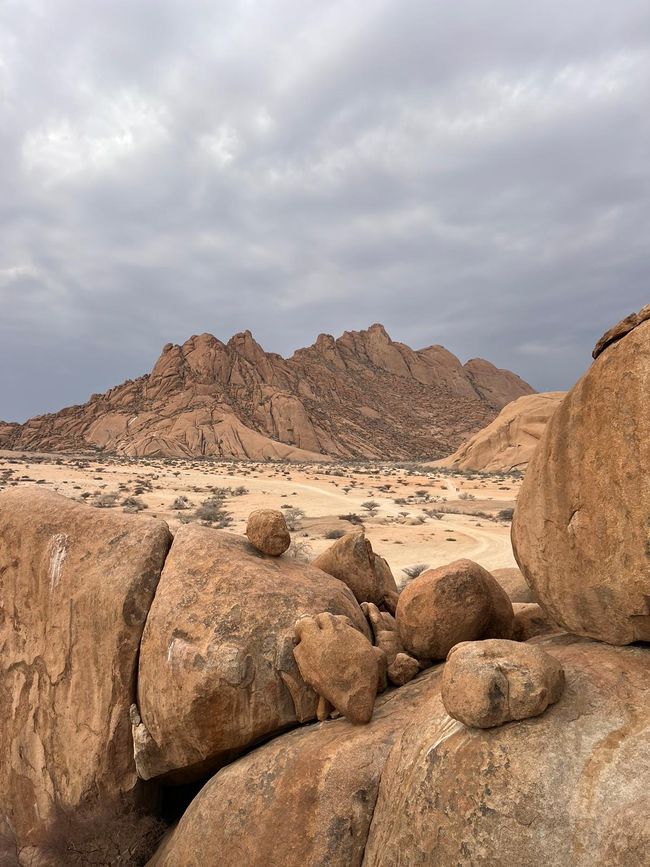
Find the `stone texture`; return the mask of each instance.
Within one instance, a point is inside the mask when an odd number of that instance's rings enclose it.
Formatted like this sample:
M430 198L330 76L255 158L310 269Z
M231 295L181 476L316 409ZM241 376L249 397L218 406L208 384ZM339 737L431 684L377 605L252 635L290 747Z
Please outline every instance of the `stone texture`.
M490 571L492 575L506 592L512 603L531 603L536 602L535 598L520 569L516 568L502 568Z
M564 688L564 673L558 661L537 646L499 639L462 643L454 646L448 655L443 674L441 692L443 703L450 716L468 726L486 728L539 715L550 705L558 701Z
M514 615L513 640L518 641L526 641L537 636L562 631L560 627L551 620L539 604L535 603L519 603L513 602Z
M517 376L476 358L465 365L440 345L416 351L392 340L378 323L363 331L346 332L338 339L322 334L312 346L297 351L289 360L263 350L248 330L224 343L209 334L194 336L181 345L167 344L151 373L91 397L87 403L35 418L1 435L11 447L50 451L87 450L89 446L135 457L176 457L221 455L256 459L323 460L323 456L410 459L448 454L473 432L485 426L506 403L533 390Z
M226 762L261 738L278 732L287 726L316 717L318 696L300 677L293 655L294 625L299 616L324 612L344 615L369 638L367 623L350 590L344 584L312 566L287 558L268 557L255 552L245 540L229 533L188 524L178 530L166 562L143 635L139 666L138 707L142 722L159 749L158 770L166 768L172 781L194 780ZM146 753L147 767L155 761L150 751Z
M284 516L280 510L266 509L259 509L250 514L247 521L246 534L251 544L262 553L274 556L279 556L287 550L291 543L291 537Z
M616 342L633 330L639 325L650 318L650 304L645 306L638 312L630 314L606 332L597 342L591 356L595 359L610 345Z
M438 461L433 465L461 470L472 470L498 472L526 468L531 459L549 420L566 395L564 391L522 395L506 405L495 419L468 439L451 455Z
M376 651L366 636L356 629L346 616L322 613L315 616L304 616L295 623L296 646L292 650L301 675L305 682L352 723L359 724L367 723L371 718L379 683L378 661Z
M401 686L415 677L420 669L419 662L405 652L398 630L396 620L389 612L381 611L373 603L362 603L361 607L371 626L375 645L383 651L386 657L387 675L393 685Z
M346 534L335 542L313 561L313 565L343 582L351 589L358 602L371 602L377 605L382 605L386 589L385 569L381 568L380 574L376 573L375 556L370 543L366 538L363 530L357 530Z
M232 867L360 867L383 766L392 746L417 709L429 706L438 692L439 668L428 671L400 690L393 690L378 698L373 718L367 726L355 726L343 719L317 724L282 735L219 771L201 790L182 817L173 835L150 863L150 867L203 867L208 864ZM446 716L441 707L439 717Z
M540 640L539 646L557 658L565 670L567 683L563 698L540 716L492 729L470 729L447 717L441 721L442 702L423 703L394 746L384 770L363 862L364 867L490 867L503 864L509 867L647 867L649 833L647 821L649 802L647 782L650 777L650 651L646 648L616 648L567 636Z
M165 522L88 507L35 487L19 487L0 493L0 755L0 837L10 829L19 851L44 834L62 810L83 809L87 804L121 802L126 809L147 796L135 772L128 710L135 697L135 679L140 638L171 538Z
M565 399L551 420L523 481L512 526L513 550L524 576L550 617L568 631L621 645L650 638L650 486L646 483L650 458L650 321L643 322L600 354Z
M425 571L407 585L400 595L396 615L400 637L406 650L419 659L444 659L452 647L460 642L489 638L511 638L514 616L511 604L505 592L487 570L465 558L441 567Z

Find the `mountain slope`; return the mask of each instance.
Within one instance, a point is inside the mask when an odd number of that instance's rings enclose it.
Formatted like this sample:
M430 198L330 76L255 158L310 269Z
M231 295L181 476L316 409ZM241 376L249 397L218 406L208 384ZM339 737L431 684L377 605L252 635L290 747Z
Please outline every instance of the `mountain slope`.
M131 456L187 456L218 455L256 458L321 459L325 456L407 459L432 458L449 453L473 432L487 424L505 403L534 390L516 375L477 358L464 365L442 346L430 346L417 351L390 339L382 325L373 325L368 330L346 332L337 339L322 333L311 347L298 350L288 359L263 350L248 331L237 334L225 344L208 333L192 337L181 346L168 343L150 374L126 382L101 395L93 395L86 404L32 419L16 429L10 441L13 448L65 451L94 447Z

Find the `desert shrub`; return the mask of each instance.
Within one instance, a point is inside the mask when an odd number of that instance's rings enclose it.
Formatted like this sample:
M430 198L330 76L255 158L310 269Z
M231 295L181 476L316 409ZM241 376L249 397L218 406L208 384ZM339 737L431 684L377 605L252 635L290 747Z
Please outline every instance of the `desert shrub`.
M417 577L429 568L429 565L421 563L410 566L405 567L401 570L410 578L408 579L413 579Z
M368 500L361 504L361 507L367 511L370 516L376 515L380 504L376 501L372 500Z
M341 538L345 535L345 531L342 529L334 529L326 532L325 534L325 538L331 540L335 540Z
M298 507L290 506L284 509L283 513L287 527L290 531L294 531L300 529L302 520L305 516L304 510Z
M195 511L195 518L207 524L213 524L222 529L232 525L232 517L230 513L223 508L223 500L219 497L214 496L205 500Z
M441 521L445 513L443 510L430 508L425 510L424 510L428 517L433 518Z
M312 547L306 540L298 540L294 538L291 543L286 553L290 557L301 562L309 562L312 557Z
M459 494L459 499L462 500L474 500L475 496L472 494L466 491L461 491Z
M96 494L92 501L92 505L97 508L112 508L117 506L119 494L115 492L106 492L108 493Z
M363 519L358 514L354 513L347 513L349 514L338 515L339 519L346 521L354 525L363 525Z
M507 522L511 522L513 518L514 512L514 508L507 508L499 511L497 516L498 520Z
M178 511L185 510L189 508L191 504L186 496L180 496L175 499L171 505L171 508Z
M137 497L133 496L130 496L125 498L122 502L122 506L124 507L124 511L128 513L135 513L143 510L147 508L147 504Z

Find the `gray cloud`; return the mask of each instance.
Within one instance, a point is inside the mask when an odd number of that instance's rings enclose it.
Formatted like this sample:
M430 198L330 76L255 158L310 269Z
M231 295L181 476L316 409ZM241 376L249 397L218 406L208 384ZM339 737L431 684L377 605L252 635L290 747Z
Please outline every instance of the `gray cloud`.
M515 370L540 389L568 387L586 367L593 342L609 324L650 300L647 240L650 235L650 123L646 105L650 84L650 11L645 1L552 0L537 7L514 0L319 2L308 0L249 0L215 3L198 0L5 0L0 9L0 310L0 418L17 419L72 403L150 368L162 345L208 329L222 338L249 327L267 349L287 354L324 331L336 333L382 320L394 337L416 346L441 342L463 359L479 355Z

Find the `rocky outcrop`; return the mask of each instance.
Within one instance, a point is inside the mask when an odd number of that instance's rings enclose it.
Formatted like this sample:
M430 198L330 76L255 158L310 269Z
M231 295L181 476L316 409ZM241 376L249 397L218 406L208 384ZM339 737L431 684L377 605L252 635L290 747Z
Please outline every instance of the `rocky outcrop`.
M425 571L407 585L400 595L397 607L396 620L401 640L406 650L418 659L431 660L445 659L451 648L460 642L491 638L511 638L514 617L511 603L506 593L487 570L469 560L461 559L445 566Z
M0 494L0 755L0 830L10 828L17 852L27 851L61 816L100 804L118 815L146 798L135 771L128 710L135 698L137 659L143 627L172 537L163 521L93 509L47 491L30 488L13 488Z
M0 421L0 448L8 448L14 439L18 432L19 424Z
M386 592L397 592L396 584L389 567L385 560L374 553L372 547L363 530L357 530L344 535L335 542L313 561L313 565L342 581L352 590L358 602L370 602L382 606Z
M540 715L550 705L558 701L564 689L565 682L563 669L556 659L537 646L506 640L494 639L456 644L448 655L442 678L441 693L443 704L451 717L470 727L489 728L513 721Z
M293 655L295 622L300 616L327 613L345 615L365 637L371 636L365 618L350 590L343 583L316 568L289 558L270 557L257 553L247 541L232 534L188 524L176 532L146 624L141 645L138 684L138 708L143 726L159 749L158 760L154 763L150 748L145 750L142 775L162 775L179 782L196 779L225 763L260 739L294 724L316 718L318 696L301 678ZM138 740L146 745L146 734L139 728Z
M612 867L645 867L650 839L647 821L649 803L647 783L650 773L650 684L647 675L650 652L645 648L616 648L567 636L541 640L538 646L557 659L565 671L566 687L561 699L540 716L488 730L472 729L441 715L442 702L435 698L422 703L394 747L384 769L363 861L364 867L414 867L418 865L490 867L592 867L598 863Z
M530 603L535 602L535 598L521 571L516 566L491 570L492 575L499 584L506 592L512 603Z
M346 332L338 339L321 334L313 346L297 351L289 360L263 350L247 330L224 343L207 333L189 338L182 346L167 344L151 373L91 397L86 404L32 419L9 433L7 441L13 448L60 451L94 448L131 456L231 456L258 459L321 460L327 457L396 458L438 457L456 448L469 434L487 424L504 404L533 390L523 380L484 361L474 360L465 365L440 345L415 351L390 339L382 325L374 325L365 331Z
M417 660L406 653L400 637L395 618L390 612L382 611L374 604L363 602L361 607L369 622L372 630L375 645L386 655L387 676L391 683L397 686L401 686L413 679L419 672L420 666Z
M514 641L527 641L534 637L563 631L559 626L555 624L538 603L521 603L513 602L514 620L512 637Z
M291 543L291 537L283 514L280 510L264 509L257 509L249 515L246 528L246 534L249 541L259 552L273 556L279 556L287 550Z
M513 548L520 567L533 592L552 619L568 631L618 644L650 640L650 488L646 482L650 463L650 321L644 320L635 327L614 329L616 341L608 338L590 369L571 390L550 421L524 479L518 499L512 527Z
M438 461L433 465L459 470L472 470L494 472L510 471L514 469L524 469L531 459L549 420L564 398L566 392L549 392L522 396L507 404L493 421L472 436L451 455Z

